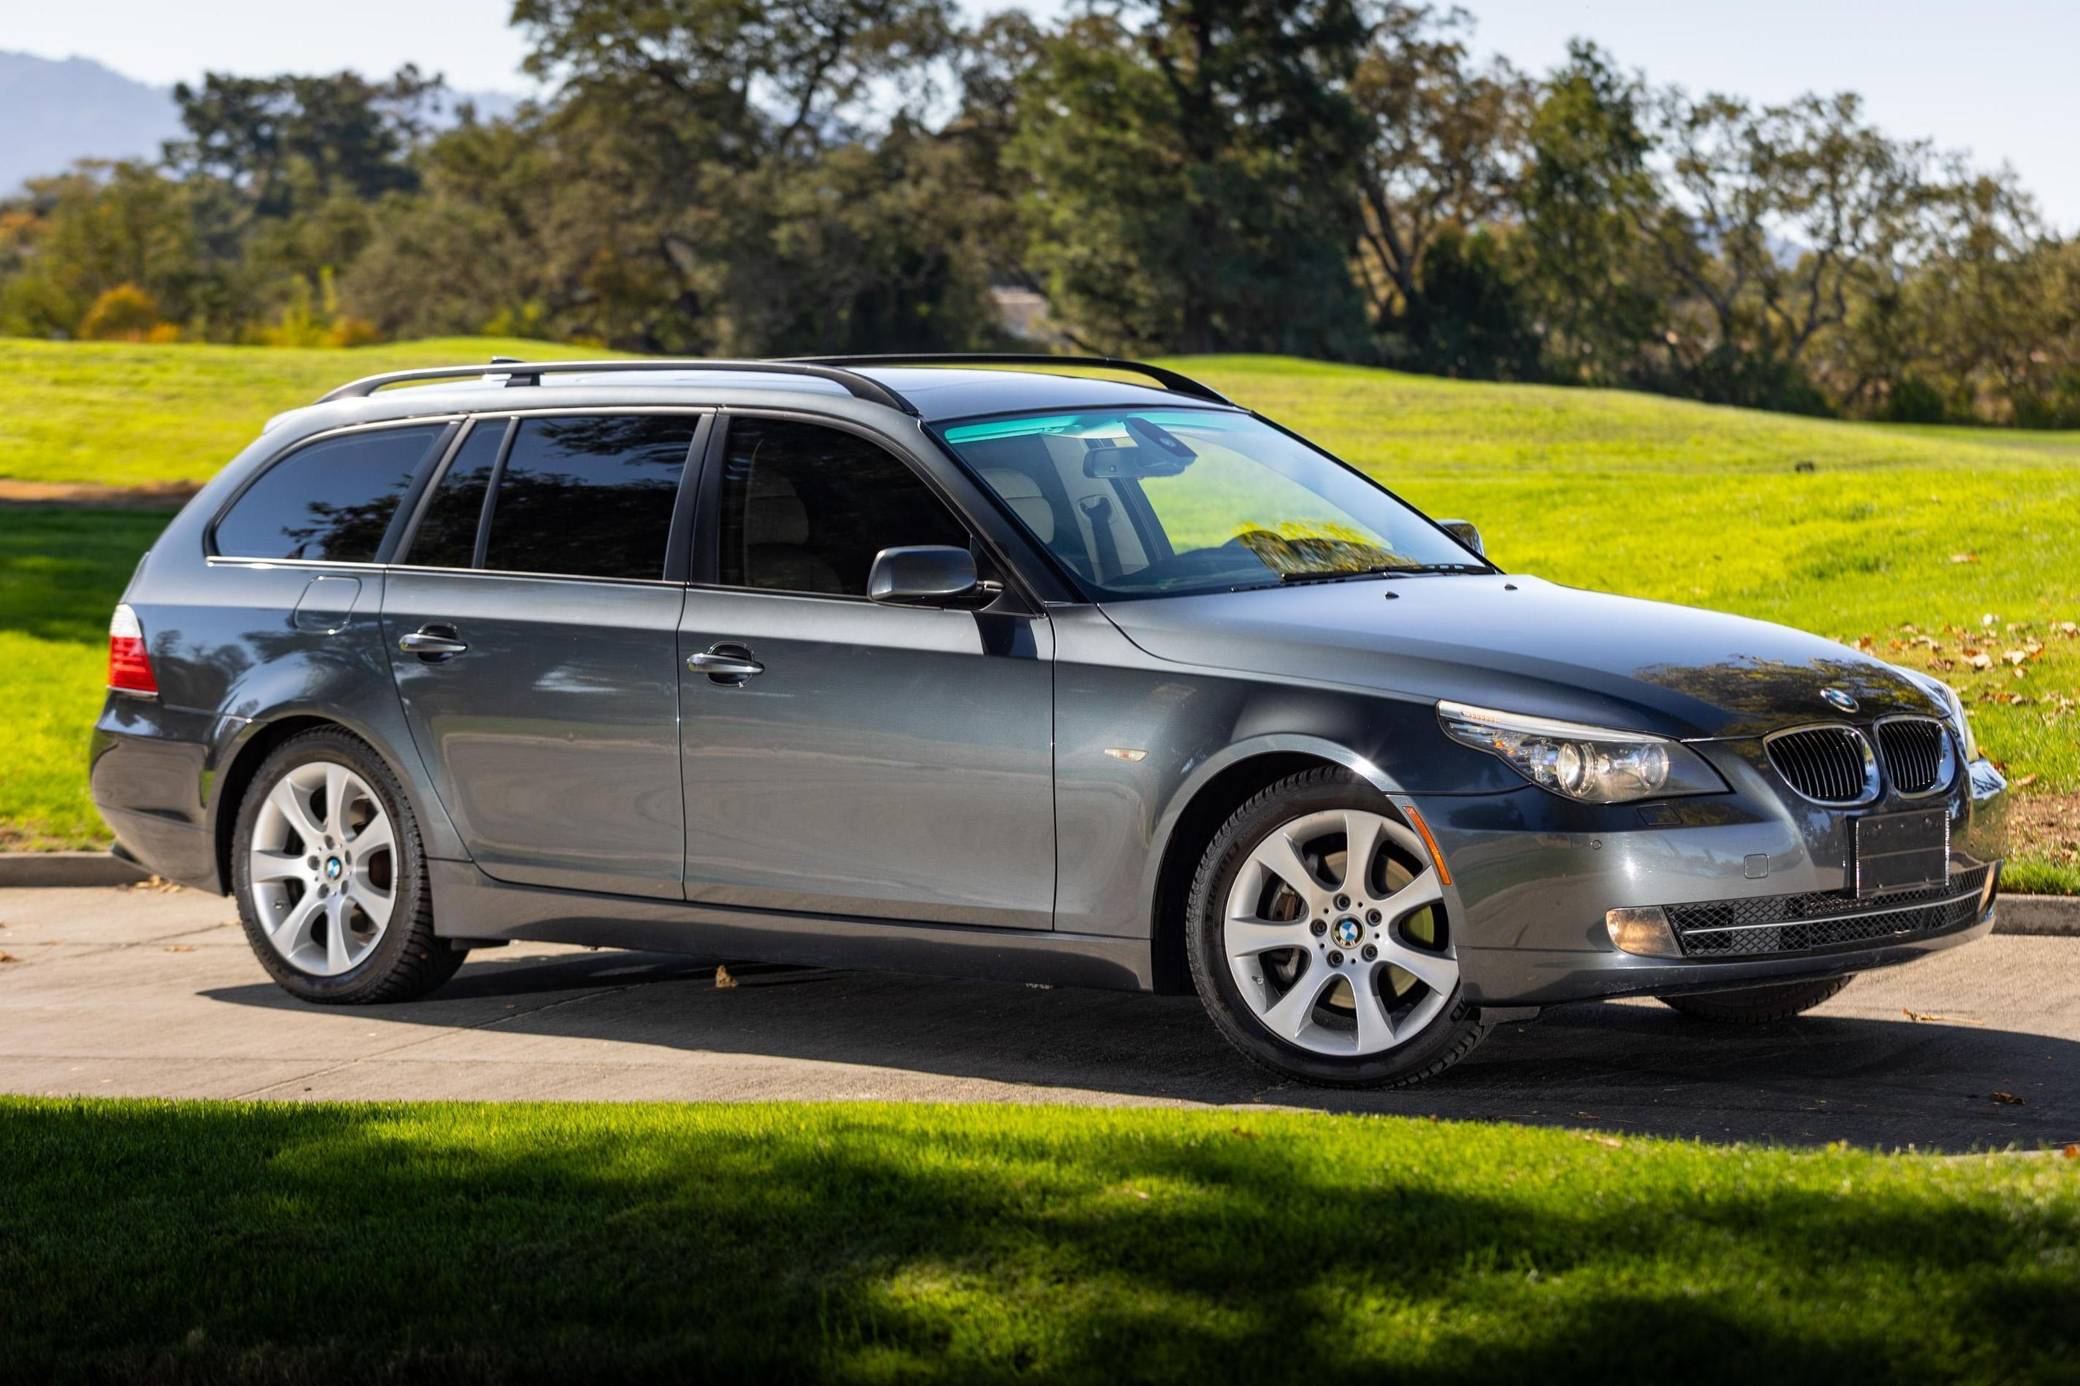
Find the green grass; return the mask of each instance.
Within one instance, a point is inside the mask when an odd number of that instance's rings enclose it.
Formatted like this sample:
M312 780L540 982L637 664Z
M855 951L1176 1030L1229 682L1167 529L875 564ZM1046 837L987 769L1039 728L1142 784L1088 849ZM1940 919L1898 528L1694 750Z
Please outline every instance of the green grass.
M1740 612L1860 643L1885 658L1933 670L1963 689L1983 745L2025 793L2080 793L2080 634L2061 627L2080 618L2080 434L1862 425L1737 410L1623 392L1464 383L1278 358L1193 358L1176 363L1350 458L1432 513L1475 519L1503 566L1574 584ZM391 366L574 353L536 343L462 339L343 351L0 342L0 479L131 484L201 481L248 441L264 419L346 379ZM0 555L62 543L75 573L91 653L38 647L37 663L0 667L0 694L50 731L10 758L0 829L53 846L97 837L76 771L99 677L100 620L150 527L141 519L108 519L92 560L71 554L73 526L0 510ZM2080 853L2046 847L2018 862L2010 881L2080 892ZM0 642L14 640L20 613L34 602L0 594Z
M1417 1381L1592 1379L2028 1381L2070 1378L2080 1329L2080 1162L2054 1155L1945 1157L1735 1148L1404 1119L979 1106L293 1106L0 1100L0 1294L8 1305L0 1345L10 1375L272 1381L374 1377L448 1380L701 1379L703 1363L732 1379Z
M613 354L511 339L437 339L375 347L297 349L203 345L150 346L110 343L58 343L0 337L0 479L123 487L205 480L256 437L262 422L279 411L308 403L350 379L394 369L484 361L495 355L562 359Z
M86 794L86 737L103 700L109 614L139 558L168 520L166 513L0 508L0 705L9 709L4 752L0 752L0 847L64 847L99 842L106 833Z

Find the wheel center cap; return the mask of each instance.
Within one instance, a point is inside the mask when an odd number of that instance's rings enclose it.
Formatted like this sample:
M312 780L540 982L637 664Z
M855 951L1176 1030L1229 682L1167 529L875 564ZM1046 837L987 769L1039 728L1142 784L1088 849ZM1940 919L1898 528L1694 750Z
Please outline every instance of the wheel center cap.
M327 858L324 864L324 873L328 880L337 880L341 875L343 867L340 859L335 856Z
M1354 946L1358 943L1362 935L1361 927L1355 918L1345 917L1337 920L1331 927L1331 937L1338 947L1348 948Z

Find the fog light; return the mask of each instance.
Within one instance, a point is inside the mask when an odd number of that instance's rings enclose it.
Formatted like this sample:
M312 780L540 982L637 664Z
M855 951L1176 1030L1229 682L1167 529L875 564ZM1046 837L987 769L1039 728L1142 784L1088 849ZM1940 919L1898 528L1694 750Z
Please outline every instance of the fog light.
M1672 957L1680 955L1680 949L1673 935L1664 911L1659 907L1614 908L1606 913L1606 929L1614 945L1622 951L1635 955Z

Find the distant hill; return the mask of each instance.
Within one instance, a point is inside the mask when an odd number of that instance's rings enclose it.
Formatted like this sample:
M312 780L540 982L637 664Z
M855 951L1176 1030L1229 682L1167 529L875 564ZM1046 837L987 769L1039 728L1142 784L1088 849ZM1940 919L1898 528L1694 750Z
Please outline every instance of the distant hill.
M0 196L11 194L29 177L60 172L81 158L157 158L163 142L181 134L171 87L157 87L135 80L87 58L57 60L0 49L0 183ZM508 116L519 101L507 93L453 93L454 102L472 101L481 119Z
M156 157L162 142L177 135L180 129L170 89L149 86L86 58L55 60L0 50L0 131L0 196L14 192L27 177L58 172L79 158Z

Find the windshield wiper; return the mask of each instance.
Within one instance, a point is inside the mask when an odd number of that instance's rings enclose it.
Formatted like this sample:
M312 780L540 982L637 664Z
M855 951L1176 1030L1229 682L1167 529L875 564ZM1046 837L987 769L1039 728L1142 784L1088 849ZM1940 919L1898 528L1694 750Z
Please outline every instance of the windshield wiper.
M1341 581L1372 577L1394 577L1416 575L1460 573L1485 573L1493 570L1487 565L1460 563L1440 563L1408 565L1383 565L1371 568L1348 570L1316 570L1280 573L1280 584L1297 584Z

